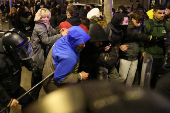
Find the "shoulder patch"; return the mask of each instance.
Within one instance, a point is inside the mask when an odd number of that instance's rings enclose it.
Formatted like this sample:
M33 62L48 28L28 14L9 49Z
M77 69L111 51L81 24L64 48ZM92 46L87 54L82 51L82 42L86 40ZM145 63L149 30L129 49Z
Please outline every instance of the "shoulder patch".
M166 33L166 30L162 30L162 33Z

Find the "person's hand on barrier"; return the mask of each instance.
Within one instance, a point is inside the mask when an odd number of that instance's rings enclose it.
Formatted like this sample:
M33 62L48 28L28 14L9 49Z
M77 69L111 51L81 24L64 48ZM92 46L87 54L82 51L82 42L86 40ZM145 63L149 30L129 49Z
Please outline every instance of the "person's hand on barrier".
M82 76L82 80L86 80L88 77L89 73L87 73L83 71L81 73Z
M128 45L121 45L120 48L122 51L126 51L128 49Z
M60 31L60 35L61 33L64 37L65 36L68 34L68 29L64 28L63 27Z

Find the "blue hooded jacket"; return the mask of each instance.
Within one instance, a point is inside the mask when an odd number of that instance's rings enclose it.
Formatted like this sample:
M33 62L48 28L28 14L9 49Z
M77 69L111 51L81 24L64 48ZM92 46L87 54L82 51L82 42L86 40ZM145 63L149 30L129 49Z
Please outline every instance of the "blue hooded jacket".
M74 26L70 28L67 35L62 37L55 42L52 52L53 62L56 68L54 74L54 80L59 83L72 71L75 65L79 59L79 54L76 53L76 47L80 44L84 43L90 39L90 37L82 28L77 26Z

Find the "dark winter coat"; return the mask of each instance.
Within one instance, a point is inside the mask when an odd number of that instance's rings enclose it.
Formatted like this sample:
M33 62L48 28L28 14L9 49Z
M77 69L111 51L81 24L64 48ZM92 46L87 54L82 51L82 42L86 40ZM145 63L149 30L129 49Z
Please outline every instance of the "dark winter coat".
M57 16L56 15L52 15L50 19L50 25L54 28L56 28L58 26L57 23Z
M66 21L67 18L66 15L62 14L64 15L55 15L51 16L50 23L50 25L58 31L59 34L59 27L60 23Z
M44 62L44 50L45 46L49 45L51 46L61 37L63 36L60 34L54 35L49 37L48 35L53 34L57 33L56 32L56 30L55 30L51 27L49 28L49 32L48 32L46 27L45 24L40 23L36 23L33 31L31 39L31 43L33 50L35 54L33 57L34 60L36 61L37 67L40 71L42 71Z
M120 58L131 61L137 60L138 59L139 51L140 53L139 46L139 41L144 40L142 41L149 42L150 38L151 37L147 35L140 32L140 30L142 26L137 28L137 26L136 28L132 22L131 20L128 24L127 32L126 33L124 38L122 39L121 44L122 45L128 45L128 49L125 51L120 51Z
M81 8L79 12L79 17L83 18L81 17L87 17L87 13L89 13L83 8L85 7L81 7Z
M12 95L10 95L14 93L20 88L20 84L21 70L20 63L13 59L14 58L8 57L4 54L0 54L0 64L1 62L0 69L0 93L1 91L0 96L0 110L2 107L6 107L10 101ZM11 62L11 67L7 62L7 61Z
M57 15L56 20L57 18L57 25L58 27L60 23L66 21L67 17L66 14L60 14L62 15Z
M80 62L79 71L84 71L88 73L89 73L89 75L88 79L93 78L95 78L95 75L97 75L98 71L99 64L97 63L101 52L104 51L104 47L103 46L97 47L92 43L96 42L100 42L99 41L103 42L108 41L108 40L105 33L103 29L98 23L94 23L90 28L88 32L89 36L90 36L90 40L87 42L85 47L80 54Z
M15 25L16 29L17 29L25 34L26 34L27 29L30 28L31 28L30 23L32 18L24 16L20 16L16 17L16 27Z
M0 68L0 110L8 105L11 99L11 98L15 98L11 96L15 96L13 94L17 92L21 87L20 86L21 69L21 67L20 62L16 60L10 55L5 53L2 46L2 41L0 38L0 65L1 63Z
M17 13L13 14L7 16L9 17L7 17L11 23L14 28L15 28L17 23L16 24L17 20L16 22L17 14Z
M99 61L101 62L102 66L107 68L110 69L108 68L112 68L116 65L119 55L119 50L120 42L122 38L123 34L122 31L115 28L112 23L108 23L108 25L104 28L105 34L106 32L106 37L109 39L111 46L109 51L101 53L100 55L100 59Z

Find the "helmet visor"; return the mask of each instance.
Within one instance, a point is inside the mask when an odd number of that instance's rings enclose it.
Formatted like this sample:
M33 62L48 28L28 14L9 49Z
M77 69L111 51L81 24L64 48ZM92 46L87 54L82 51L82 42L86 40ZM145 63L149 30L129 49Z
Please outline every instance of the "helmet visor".
M27 44L17 49L16 48L16 53L18 54L13 55L17 57L17 59L25 60L28 59L34 55L34 52L33 51L30 43L27 43Z

